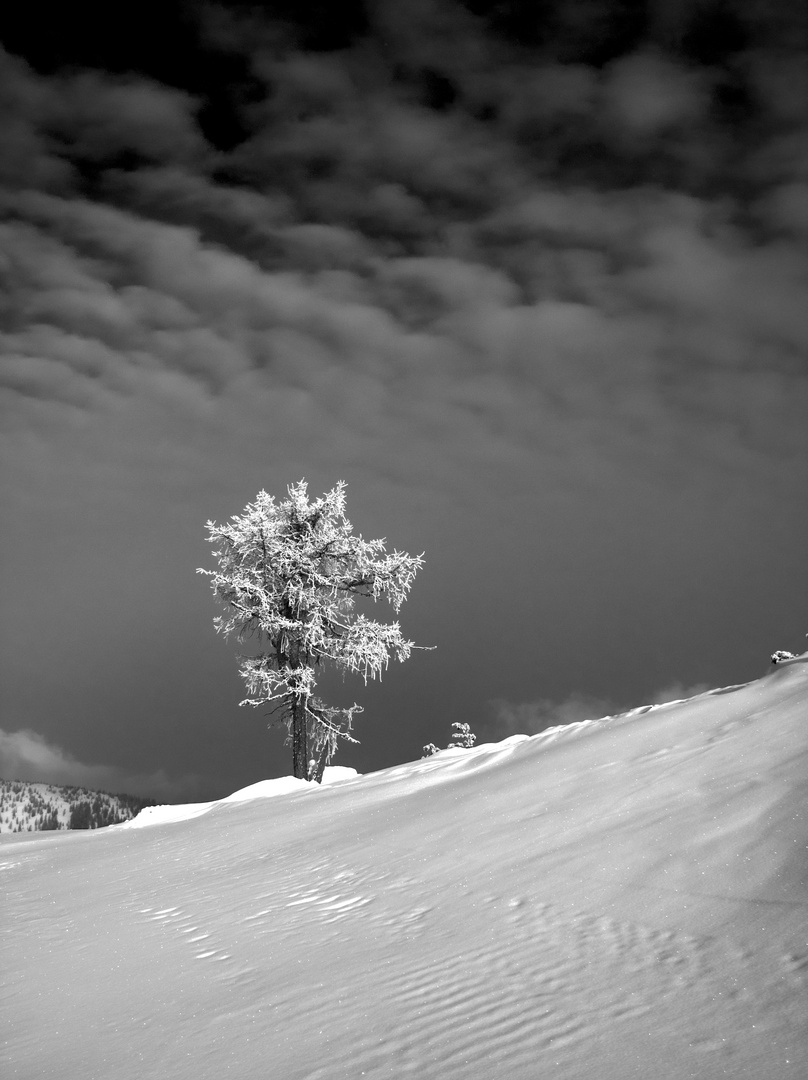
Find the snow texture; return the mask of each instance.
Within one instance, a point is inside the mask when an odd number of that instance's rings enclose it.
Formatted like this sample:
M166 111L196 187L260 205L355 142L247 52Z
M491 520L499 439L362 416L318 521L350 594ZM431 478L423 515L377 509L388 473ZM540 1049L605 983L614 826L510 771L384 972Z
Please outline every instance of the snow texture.
M808 835L808 666L804 655L755 682L496 744L453 750L366 776L334 769L323 787L289 778L256 784L218 803L147 809L132 823L88 833L11 834L0 837L0 881L3 885L3 1076L20 1080L196 1080L264 1077L270 1080L500 1080L686 1080L798 1080L808 1059L807 839Z

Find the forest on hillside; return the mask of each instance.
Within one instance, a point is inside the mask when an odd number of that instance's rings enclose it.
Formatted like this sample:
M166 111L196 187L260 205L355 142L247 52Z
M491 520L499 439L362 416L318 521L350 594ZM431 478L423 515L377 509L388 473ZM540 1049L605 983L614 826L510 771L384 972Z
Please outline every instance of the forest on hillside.
M127 821L134 817L146 806L155 805L155 801L126 794L115 794L73 786L61 786L25 781L0 779L0 833L73 829L95 829Z

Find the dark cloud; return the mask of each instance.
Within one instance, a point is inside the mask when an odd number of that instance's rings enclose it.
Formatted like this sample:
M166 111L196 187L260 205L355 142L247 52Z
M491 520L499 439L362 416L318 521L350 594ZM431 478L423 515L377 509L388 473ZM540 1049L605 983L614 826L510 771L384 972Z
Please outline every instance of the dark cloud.
M120 767L81 762L58 745L51 744L36 732L28 730L9 732L0 729L0 775L5 779L27 780L31 782L84 787L118 794L143 793L143 797L149 797L174 802L184 799L193 800L204 790L204 782L200 776L168 776L162 769L150 774L131 773Z
M166 163L196 158L203 150L204 144L194 122L195 103L191 95L139 78L114 78L94 72L83 72L48 84L54 97L44 121L63 154L87 163L114 162L127 155L146 163L154 161Z
M0 93L6 105L4 127L6 149L1 179L17 187L66 192L80 190L84 183L94 183L99 171L125 162L130 169L157 163L201 163L208 150L194 118L199 103L188 93L136 75L116 76L92 70L42 77L20 58L12 56L0 49Z

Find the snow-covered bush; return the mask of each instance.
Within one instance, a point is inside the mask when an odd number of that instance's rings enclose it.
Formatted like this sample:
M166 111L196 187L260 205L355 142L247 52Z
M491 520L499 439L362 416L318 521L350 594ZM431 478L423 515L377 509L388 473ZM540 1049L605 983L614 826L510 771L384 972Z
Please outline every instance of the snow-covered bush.
M452 734L451 741L446 749L463 748L472 748L476 740L476 735L471 732L469 723L453 722L452 727L455 729ZM422 758L428 757L440 752L440 748L433 743L430 743L423 746Z
M776 650L771 656L771 661L773 664L777 664L785 660L794 659L796 654L785 650Z
M456 730L452 733L450 747L472 748L476 740L476 735L471 732L469 723L454 722L452 725Z

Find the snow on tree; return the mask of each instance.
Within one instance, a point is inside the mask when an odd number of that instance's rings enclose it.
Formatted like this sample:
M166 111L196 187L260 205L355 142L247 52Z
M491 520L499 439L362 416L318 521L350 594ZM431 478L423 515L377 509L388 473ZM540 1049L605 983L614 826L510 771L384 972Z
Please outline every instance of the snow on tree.
M452 727L457 730L452 732L451 739L450 748L458 747L461 748L472 748L476 740L476 735L472 732L468 723L453 722Z
M392 656L404 662L416 646L404 638L398 622L383 624L354 611L357 598L387 599L397 614L424 559L400 551L387 552L384 539L368 541L355 534L345 515L345 483L341 481L321 498L309 502L305 480L287 487L288 498L280 503L264 491L226 524L206 523L219 571L197 570L210 578L214 597L225 606L225 614L213 620L217 630L226 637L235 631L240 642L251 636L267 646L260 654L240 657L240 671L250 694L240 705L260 706L275 700L276 722L285 723L292 748L294 777L320 781L340 739L357 742L350 734L354 714L363 710L356 704L348 708L328 707L315 694L315 668L326 660L345 672L357 672L366 680L380 677Z
M469 723L453 722L451 726L455 729L452 733L451 740L446 749L467 748L472 748L476 740L477 736L472 732ZM422 747L422 758L426 758L434 755L440 752L440 747L433 743L428 743Z

